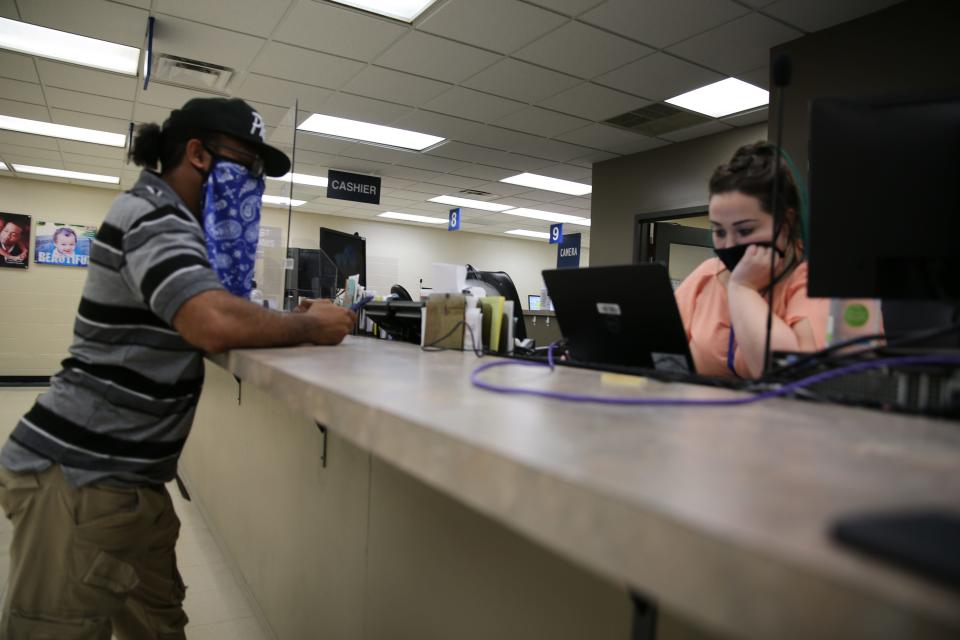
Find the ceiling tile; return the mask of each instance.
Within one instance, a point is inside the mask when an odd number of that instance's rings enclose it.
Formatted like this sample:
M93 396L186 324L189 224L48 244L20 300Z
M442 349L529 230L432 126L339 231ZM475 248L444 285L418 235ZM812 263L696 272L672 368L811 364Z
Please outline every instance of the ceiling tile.
M769 48L802 36L801 32L759 14L752 13L669 48L669 52L730 75L761 67L769 61Z
M0 158L8 162L13 162L15 158L24 159L28 158L45 162L49 161L58 162L62 161L62 155L58 149L48 149L7 144L2 144L0 147ZM37 163L32 161L23 163L37 165ZM45 166L41 164L37 166Z
M161 124L170 114L171 109L166 107L159 107L154 105L150 105L140 102L136 102L134 109L133 117L135 123L154 123Z
M65 153L69 153L121 160L124 158L125 150L120 148L88 143L66 140L56 140L61 151Z
M576 197L559 201L557 202L559 204L575 208L579 208L589 213L591 209L591 201L590 197ZM591 169L586 169L590 175L592 173Z
M588 168L566 164L558 164L540 169L538 174L555 178L574 181L589 184L592 182L592 171ZM562 194L558 194L562 200L570 199L575 203L586 202L586 206L589 207L590 197L583 198L579 197L571 199L569 195ZM582 206L578 204L576 206Z
M591 168L596 163L619 157L620 155L601 151L597 151L597 152L569 161L569 164ZM664 146L670 143L663 141L657 141L659 146Z
M388 164L400 163L408 155L414 153L390 148L367 144L350 144L340 151L341 155Z
M475 74L498 60L498 55L469 46L453 42L414 30L401 39L376 60L377 65L412 73L447 82L458 83Z
M59 147L56 139L50 137L23 133L0 130L0 145L13 145L18 147L44 149L54 151L59 151Z
M306 132L298 132L297 137L297 151L298 156L302 150L319 154L325 154L331 156L336 156L343 150L354 143L348 141L314 134Z
M246 70L265 42L263 39L177 18L160 16L156 23L154 39L154 56L160 53L165 53L213 63L240 71ZM146 21L145 16L138 28L138 40L135 46L142 46L143 37Z
M584 83L580 85L541 102L541 105L558 111L592 120L603 120L650 104L648 101L617 91L589 83Z
M0 17L4 17L9 19L20 20L19 13L13 0L0 0Z
M385 99L413 106L420 106L449 89L452 85L384 68L373 66L368 66L343 87L344 91L373 98Z
M592 124L581 129L559 136L560 139L577 144L620 154L634 153L656 147L662 144L656 139L607 125L599 124Z
M523 103L498 97L461 87L457 87L450 90L427 103L424 108L431 111L435 111L458 117L484 122L491 122L525 107Z
M607 72L652 52L650 48L578 22L570 22L517 52L515 57L569 73L588 79Z
M454 172L458 175L488 181L497 181L516 174L515 170L497 168L479 164L470 164Z
M577 84L581 81L574 77L510 58L501 61L479 73L462 84L466 86L526 102L535 102L556 94Z
M4 99L40 105L46 105L40 84L5 78L0 78L0 94Z
M122 119L67 110L56 108L51 108L50 111L53 119L56 123L66 125L93 129L115 133L127 134L129 130L129 118Z
M273 36L273 40L365 61L374 58L409 29L404 26L392 21L345 8L317 2L304 1L298 3L283 21ZM251 0L258 3L263 0Z
M609 0L603 4L581 16L581 20L599 26L658 48L665 47L715 27L747 13L750 10L730 0L662 0Z
M427 111L419 110L398 120L394 126L429 134L441 136L449 139L466 140L483 133L484 125L472 121Z
M29 82L39 82L39 80L34 63L34 57L0 50L0 76L17 80Z
M420 30L502 53L510 53L514 51L564 23L567 19L554 13L512 0L450 0L417 26Z
M539 158L562 162L573 159L588 153L590 149L564 142L531 136L527 136L522 142L514 146L511 151Z
M532 3L561 13L568 16L577 16L605 1L606 0L528 0Z
M59 0L32 0L19 3L21 19L26 22L85 36L106 40L112 42L140 48L143 44L148 13L143 10L96 0L73 0L66 2Z
M518 145L525 141L535 141L543 138L524 133L489 125L484 126L473 135L463 136L456 137L457 141L480 146L507 151L515 149Z
M439 195L450 192L450 188L458 189L472 189L477 187L482 181L453 174L436 174L428 183L438 185L439 188L432 193ZM433 203L426 204L436 206L440 210L445 210L449 209L449 205L436 205Z
M769 65L764 65L763 67L742 73L735 74L735 77L746 82L753 84L764 89L769 90L770 81L769 80Z
M266 46L251 68L254 72L321 87L337 89L345 84L364 68L365 64L293 46L272 42Z
M126 100L121 100L72 91L47 86L45 92L48 106L106 116L130 121L133 109L133 103Z
M95 156L86 156L75 153L62 153L64 163L68 165L75 164L80 164L95 167L100 167L101 170L98 170L93 173L103 173L102 169L110 169L114 172L110 175L117 175L125 166L122 160L116 160L112 158L102 158Z
M723 118L722 121L736 127L745 126L758 123L767 122L769 118L768 107L758 109L741 114Z
M390 125L400 118L414 111L410 107L364 97L338 93L333 96L324 103L322 109L322 114L346 118L383 125Z
M492 200L497 201L502 197L512 197L529 192L530 188L528 187L495 181L482 184L476 187L479 190L493 194L498 197ZM515 171L509 175L516 175Z
M677 131L661 135L662 138L676 142L684 141L730 130L731 126L722 122L716 121L712 121Z
M44 105L8 100L0 98L0 114L15 117L41 121L46 122L50 122L50 117L48 108Z
M146 91L138 87L137 102L171 109L177 109L184 105L188 100L198 97L222 97L217 94L208 93L159 83L151 83Z
M49 87L55 87L132 101L135 97L139 80L135 78L42 59L38 58L37 65L41 77L44 84Z
M839 2L828 0L779 0L763 8L765 13L771 15L805 31L818 31L880 10L898 3L903 0L846 0Z
M537 168L550 164L548 161L467 144L456 142L450 142L435 149L431 154L469 162L474 162L521 171L531 171Z
M453 172L466 166L465 162L442 158L420 153L405 153L403 157L396 163L404 166L445 173Z
M684 61L663 52L657 52L596 79L595 82L609 86L656 101L660 101L723 79L723 75Z
M194 0L154 0L153 7L155 13L166 14L243 33L264 37L269 36L289 5L289 1L239 0L231 0L228 11L224 11L224 6L214 2L198 2ZM164 16L158 16L158 22L162 22Z
M324 103L335 92L331 90L257 74L249 74L235 94L243 98L280 106L292 106L299 99L299 108L304 111L313 112L320 111Z
M589 121L535 107L530 107L521 111L509 115L496 121L499 126L547 137L555 137L563 133L585 126Z

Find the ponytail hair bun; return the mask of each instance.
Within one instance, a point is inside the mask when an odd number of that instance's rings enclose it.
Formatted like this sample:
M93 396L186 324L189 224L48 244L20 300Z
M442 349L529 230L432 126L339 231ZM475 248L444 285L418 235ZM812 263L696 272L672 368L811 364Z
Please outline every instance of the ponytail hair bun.
M128 156L136 165L150 169L156 169L161 157L163 137L160 126L154 123L140 124L136 129Z

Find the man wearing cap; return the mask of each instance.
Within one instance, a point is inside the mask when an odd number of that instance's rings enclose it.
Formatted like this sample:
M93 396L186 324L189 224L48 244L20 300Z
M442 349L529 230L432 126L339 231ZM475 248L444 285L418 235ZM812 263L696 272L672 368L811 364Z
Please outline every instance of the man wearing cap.
M0 639L43 638L110 640L111 633L124 640L183 639L187 619L182 608L185 587L177 570L174 550L180 525L164 485L175 477L179 456L190 430L203 382L203 355L241 347L265 347L308 343L337 345L354 325L354 313L329 304L306 304L298 313L280 314L247 302L264 175L281 176L291 169L287 155L263 142L264 119L240 99L192 99L162 125L141 125L130 155L144 169L134 187L116 198L91 247L87 279L75 322L70 356L0 451L0 505L13 523L9 580L0 627Z

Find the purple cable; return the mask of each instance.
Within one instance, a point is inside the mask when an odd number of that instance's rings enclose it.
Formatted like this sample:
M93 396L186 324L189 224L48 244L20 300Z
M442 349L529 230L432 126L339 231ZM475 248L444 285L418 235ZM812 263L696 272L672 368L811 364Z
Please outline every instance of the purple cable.
M745 397L709 399L610 397L511 387L485 382L479 379L480 374L493 368L507 366L525 366L554 368L553 353L553 344L548 351L548 363L520 361L491 362L478 367L471 373L471 383L478 388L499 393L536 396L553 399L577 402L590 402L614 405L679 406L739 406L789 394L794 391L813 384L865 370L887 366L900 365L938 364L945 365L960 365L960 356L910 356L886 358L863 362L816 374L793 382L776 389Z

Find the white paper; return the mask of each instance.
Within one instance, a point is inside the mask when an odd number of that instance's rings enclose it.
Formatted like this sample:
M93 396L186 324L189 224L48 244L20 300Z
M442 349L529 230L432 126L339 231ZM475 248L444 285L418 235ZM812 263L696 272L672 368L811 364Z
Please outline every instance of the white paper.
M465 265L458 265L442 263L433 263L433 276L432 289L431 293L446 293L457 294L461 293L466 286L466 269Z

